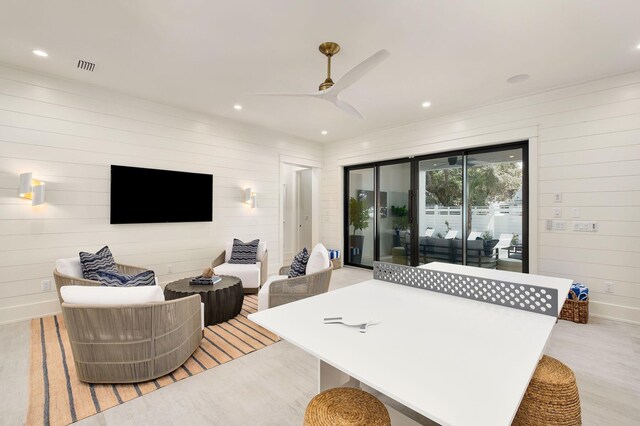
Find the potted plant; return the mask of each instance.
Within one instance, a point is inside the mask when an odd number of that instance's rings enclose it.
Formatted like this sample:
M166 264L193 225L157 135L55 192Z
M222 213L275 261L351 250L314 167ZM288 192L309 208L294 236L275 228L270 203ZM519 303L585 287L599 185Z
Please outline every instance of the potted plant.
M486 231L485 230L481 236L481 237L484 241L483 242L484 251L486 256L491 256L493 251L494 247L498 244L499 240L493 238L493 235L491 231L487 230Z
M401 246L400 235L400 231L407 230L409 226L408 219L408 211L406 205L400 206L396 206L392 205L390 209L391 215L393 218L393 228L395 232L394 236L393 245L395 247Z
M353 228L353 233L350 237L349 245L350 251L350 260L352 263L359 264L361 263L364 240L364 235L357 235L356 232L368 228L368 218L369 220L368 210L364 200L353 197L351 197L349 201L349 226Z

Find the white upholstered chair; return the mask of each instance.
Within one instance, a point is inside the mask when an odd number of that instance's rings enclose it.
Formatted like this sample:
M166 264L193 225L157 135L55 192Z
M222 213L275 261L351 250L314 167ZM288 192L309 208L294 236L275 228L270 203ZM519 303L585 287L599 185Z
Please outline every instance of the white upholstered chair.
M213 260L211 265L216 275L227 275L237 277L241 280L245 293L257 293L261 286L267 280L268 261L267 242L260 240L257 252L257 262L254 264L234 264L228 263L231 256L233 244L232 242L226 243L226 250L221 253L217 258Z

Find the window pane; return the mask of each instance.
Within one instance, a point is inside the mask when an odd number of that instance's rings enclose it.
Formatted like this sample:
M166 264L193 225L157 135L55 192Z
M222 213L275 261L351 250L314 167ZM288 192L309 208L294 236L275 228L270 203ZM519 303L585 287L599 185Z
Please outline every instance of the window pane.
M452 156L420 161L419 165L418 212L419 244L419 265L436 261L450 263L462 263L462 251L461 247L462 229L462 156Z
M348 228L349 240L347 256L347 262L351 264L373 266L374 254L374 228L373 223L375 208L374 175L373 167L367 169L351 170L348 174L349 200L348 201Z
M467 233L468 237L467 264L471 266L491 267L503 270L522 272L523 252L527 242L522 241L523 199L523 168L522 149L516 149L469 155L467 160L468 170L468 188Z
M410 265L411 243L409 221L409 193L411 182L411 164L407 162L398 164L380 166L379 174L380 200L380 206L378 219L379 245L379 251L380 261L406 265Z

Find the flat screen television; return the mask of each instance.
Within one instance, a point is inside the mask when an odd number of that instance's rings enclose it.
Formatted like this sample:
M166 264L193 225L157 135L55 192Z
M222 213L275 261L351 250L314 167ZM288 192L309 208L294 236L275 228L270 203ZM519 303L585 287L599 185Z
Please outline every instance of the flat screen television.
M110 224L148 223L201 222L213 221L213 175L206 174L111 165L111 191Z

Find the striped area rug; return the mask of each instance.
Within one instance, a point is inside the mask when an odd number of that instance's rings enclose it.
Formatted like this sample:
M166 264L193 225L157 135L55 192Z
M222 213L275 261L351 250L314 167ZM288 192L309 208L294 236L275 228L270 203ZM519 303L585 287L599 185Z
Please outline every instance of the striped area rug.
M260 349L279 341L278 337L247 319L247 315L257 310L257 295L245 295L242 313L230 321L205 328L205 335L200 346L187 362L170 374L152 381L135 384L106 385L102 384L87 384L78 380L75 370L75 366L62 315L58 315L31 320L31 338L30 397L26 425L64 425L72 423L143 395L170 384Z

